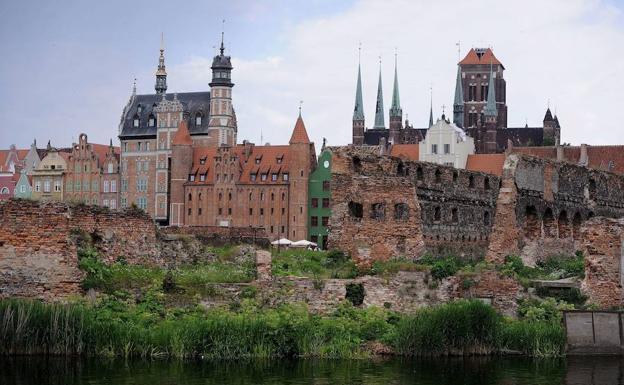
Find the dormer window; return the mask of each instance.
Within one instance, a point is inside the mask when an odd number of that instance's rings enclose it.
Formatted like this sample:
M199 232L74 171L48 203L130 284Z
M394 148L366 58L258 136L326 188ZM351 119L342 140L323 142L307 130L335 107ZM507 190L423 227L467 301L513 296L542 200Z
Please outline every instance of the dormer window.
M260 164L261 160L261 158L256 158L255 160L255 164Z
M149 127L156 127L156 119L154 115L152 114L150 114L148 119L148 123Z
M250 176L250 180L252 181L256 181L257 174L253 173L251 173Z
M281 164L283 159L283 155L280 155L276 158L277 164Z
M141 104L139 104L137 108L137 112L140 114L142 112L142 108L143 108Z
M206 163L206 158L201 158L200 160L200 164L203 165Z
M289 175L288 173L284 173L282 175L283 177L283 181L288 181L289 179Z
M202 182L206 180L206 176L205 174L201 174L200 177L200 181L202 181Z
M198 112L195 116L195 125L197 126L201 126L202 122L202 114Z
M272 182L273 181L277 181L278 177L278 174L277 173L273 173L271 177Z
M136 114L133 119L133 127L139 127L139 122L140 122L138 114Z
M261 181L266 181L267 179L267 175L266 173L262 173L261 176Z
M195 181L195 175L193 174L189 174L189 181L191 181L191 182Z

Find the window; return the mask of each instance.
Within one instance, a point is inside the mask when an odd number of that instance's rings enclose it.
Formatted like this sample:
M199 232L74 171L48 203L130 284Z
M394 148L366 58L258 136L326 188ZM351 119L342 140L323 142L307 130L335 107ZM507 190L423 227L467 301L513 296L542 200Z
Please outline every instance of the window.
M350 215L353 217L360 219L363 217L363 207L361 203L358 203L352 201L348 203L348 207Z
M202 122L202 117L201 113L198 112L195 116L195 125L197 126L201 126Z
M139 197L137 201L137 206L141 209L146 210L147 208L147 198L145 197Z
M218 215L222 215L222 208L220 208L222 207L218 208Z
M146 142L145 145L145 151L149 151L150 149L150 142Z
M88 181L84 181L83 184L83 191L90 191L90 185Z
M44 192L49 193L51 190L51 186L50 181L44 181Z
M114 173L113 172L113 163L109 163L107 166L107 172L110 174Z
M470 175L469 178L469 187L472 188L474 187L474 176Z
M383 220L385 217L385 205L382 203L375 203L371 205L370 219L380 220Z
M195 175L193 174L189 174L189 181L191 181L191 182L195 181Z
M200 181L202 181L202 182L206 180L206 176L205 174L201 174L200 177Z
M192 212L192 210L193 209L189 208L188 208L187 212L188 210L188 215L190 216Z
M264 214L264 208L260 208L260 215L263 216Z
M127 206L127 199L124 197L122 197L120 201L120 203L122 208L126 208Z
M436 169L435 174L435 181L436 183L440 183L441 181L441 171L438 169Z
M128 189L128 183L127 179L122 179L121 182L121 190L122 192L126 192Z
M133 119L133 127L139 127L139 121L140 123L139 116L137 115L135 115Z
M228 193L228 200L231 201L232 199L232 193L230 193L232 192Z
M477 113L475 112L470 112L468 115L468 127L473 127L477 125Z
M311 226L313 227L317 227L318 225L318 217L316 216L312 216L311 219Z
M267 177L267 174L266 173L262 173L261 176L261 181L266 181Z
M139 179L137 179L137 191L140 192L146 192L147 190L147 179L141 178Z
M485 226L489 226L490 224L490 213L487 211L485 211L484 214L484 224Z
M444 144L444 154L450 154L450 144Z
M81 190L81 183L80 181L76 181L75 184L75 191L77 191L77 192Z
M25 187L27 186L21 185L20 187L20 191L21 193L25 193Z
M409 217L409 206L405 203L396 203L394 209L395 209L394 214L395 221L396 220L407 220Z
M152 114L150 114L148 119L148 123L149 127L155 127L156 125L156 120L154 115Z
M417 180L423 181L422 180L424 179L424 175L422 167L418 167L417 170Z
M261 192L260 195L260 200L263 201L264 201L264 192Z
M451 215L451 219L452 223L457 223L458 221L458 209L456 208L452 208Z
M281 214L284 215L285 215L285 208L282 208L281 210Z
M188 200L189 202L192 201L192 195L190 192L188 195Z
M285 193L282 193L281 196L281 200L284 201L285 199Z
M274 193L271 193L271 201L274 201L275 195Z
M228 208L228 215L232 215L232 208Z
M109 201L106 199L104 199L102 204L104 207L108 207L109 205Z
M282 178L283 176L283 181L288 181L289 179L289 174L287 173L283 173Z
M38 180L35 185L35 190L36 192L40 192L41 188L40 182Z
M329 198L323 198L322 201L322 207L325 208L329 208L330 206Z
M103 191L104 193L108 193L109 191L109 181L107 181L105 180L103 184Z
M323 181L322 186L323 191L329 191L330 189L330 181Z
M116 183L116 181L115 180L111 180L110 183L110 192L117 192Z
M141 142L137 142L137 151L141 151L142 145L141 147Z
M312 198L311 200L311 204L312 208L318 208L318 198Z
M3 187L0 191L0 194L4 195L8 195L9 193L9 189L7 187Z
M432 144L431 147L431 152L432 154L436 154L438 153L437 144Z
M475 101L476 99L476 85L469 85L469 101Z
M488 86L486 85L482 85L481 88L481 101L486 101L487 99L488 90Z
M272 181L277 181L278 177L278 174L276 173L272 173L271 178Z
M221 192L218 194L218 198L220 202L221 201L223 197L223 194Z
M249 208L249 214L250 216L253 215L253 208Z
M489 190L490 188L489 178L487 177L485 177L484 180L484 188L485 190Z
M329 217L325 216L323 216L322 219L322 226L327 227L328 225Z
M109 207L112 209L116 209L116 201L115 199L111 199L109 203Z
M256 179L257 175L253 173L251 173L250 176L251 181L256 181Z
M434 220L435 222L439 222L441 219L441 208L438 206L437 205L434 209Z
M123 151L126 152L127 152L127 144L125 141L123 144Z

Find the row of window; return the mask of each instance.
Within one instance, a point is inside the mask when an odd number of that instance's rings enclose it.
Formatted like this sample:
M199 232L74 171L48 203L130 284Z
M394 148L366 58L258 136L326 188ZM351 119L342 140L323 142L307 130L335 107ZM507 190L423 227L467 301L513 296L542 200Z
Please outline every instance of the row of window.
M264 201L265 199L265 194L264 192L260 192L260 201ZM189 192L188 196L188 200L190 203L193 199L193 194ZM223 200L223 193L219 192L218 196L218 200L221 201ZM197 195L197 198L200 202L202 199L202 194L200 191ZM231 192L228 192L228 201L231 201L233 196ZM275 200L275 193L271 193L270 196L270 200L273 201ZM281 193L281 200L285 202L285 193ZM251 201L253 198L253 194L251 191L249 194L249 200ZM329 205L329 200L328 203Z
M279 177L279 173L272 173L271 176L271 181L276 182L274 181L278 181ZM256 181L257 179L257 173L250 172L250 180L252 181ZM268 173L261 173L260 176L260 180L262 181L266 181L268 177ZM288 181L289 179L289 174L287 173L282 173L282 180L284 181Z
M318 216L311 216L310 219L311 219L311 223L310 223L312 227L318 227ZM327 227L329 222L329 217L327 216L322 216L321 218L321 222L323 227Z
M329 208L330 206L330 199L328 198L322 198L322 208ZM311 207L314 208L318 208L319 206L319 198L311 198Z
M51 187L52 186L51 181L47 180L43 182L43 191L42 188L42 183L39 181L35 182L35 191L37 192L41 192L48 193L52 192ZM61 192L61 181L54 181L54 192Z
M380 221L385 220L386 214L386 203L374 203L370 205L370 210L369 214L371 219L374 219ZM410 212L408 204L404 203L396 203L394 206L394 220L405 220L409 219L409 212ZM364 214L363 206L361 203L350 201L348 205L349 212L352 217L359 220L363 218Z
M469 85L468 92L468 101L477 101L477 85ZM486 101L489 89L488 85L481 85L480 88L481 91L479 101Z
M434 154L438 154L438 145L436 144L432 144L431 147L431 153ZM444 154L450 154L450 144L444 144Z
M433 222L438 223L442 221L442 209L439 205L434 208ZM459 221L459 214L457 208L451 208L451 215L450 222L453 224L457 224ZM490 225L490 214L488 210L483 213L483 223L486 227Z
M90 184L89 182L81 183L81 181L75 181L75 183L68 181L66 184L66 190L69 192L73 191L77 192L82 191L99 191L99 181L94 181ZM115 179L110 181L106 180L103 183L103 192L107 193L110 192L117 192L117 184Z
M140 142L136 142L134 150L139 152L142 151L150 151L150 143L149 141L143 142L138 141ZM129 149L128 142L124 142L123 145L123 151L128 153ZM130 148L130 151L132 151L132 148Z

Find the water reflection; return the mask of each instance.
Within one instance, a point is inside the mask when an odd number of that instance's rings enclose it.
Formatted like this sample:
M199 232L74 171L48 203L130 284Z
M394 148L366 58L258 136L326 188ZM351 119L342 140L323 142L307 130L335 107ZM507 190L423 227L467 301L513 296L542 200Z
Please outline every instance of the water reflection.
M0 384L15 385L76 385L80 384L103 385L116 385L125 384L144 385L247 384L271 384L314 385L335 384L389 385L400 384L434 385L539 385L543 384L590 385L620 384L623 377L623 359L612 357L571 357L567 359L535 360L515 357L511 358L489 357L467 358L363 360L280 360L237 362L207 362L91 360L34 357L8 358L0 358Z

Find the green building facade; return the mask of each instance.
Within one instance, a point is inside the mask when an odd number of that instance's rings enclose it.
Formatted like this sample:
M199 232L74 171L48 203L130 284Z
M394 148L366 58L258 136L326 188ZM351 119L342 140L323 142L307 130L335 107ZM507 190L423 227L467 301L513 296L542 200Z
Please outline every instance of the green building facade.
M328 225L331 214L331 194L330 190L331 172L331 152L328 150L323 150L318 158L318 163L316 169L311 173L309 178L308 227L308 232L309 240L318 244L318 247L324 250L327 250Z

